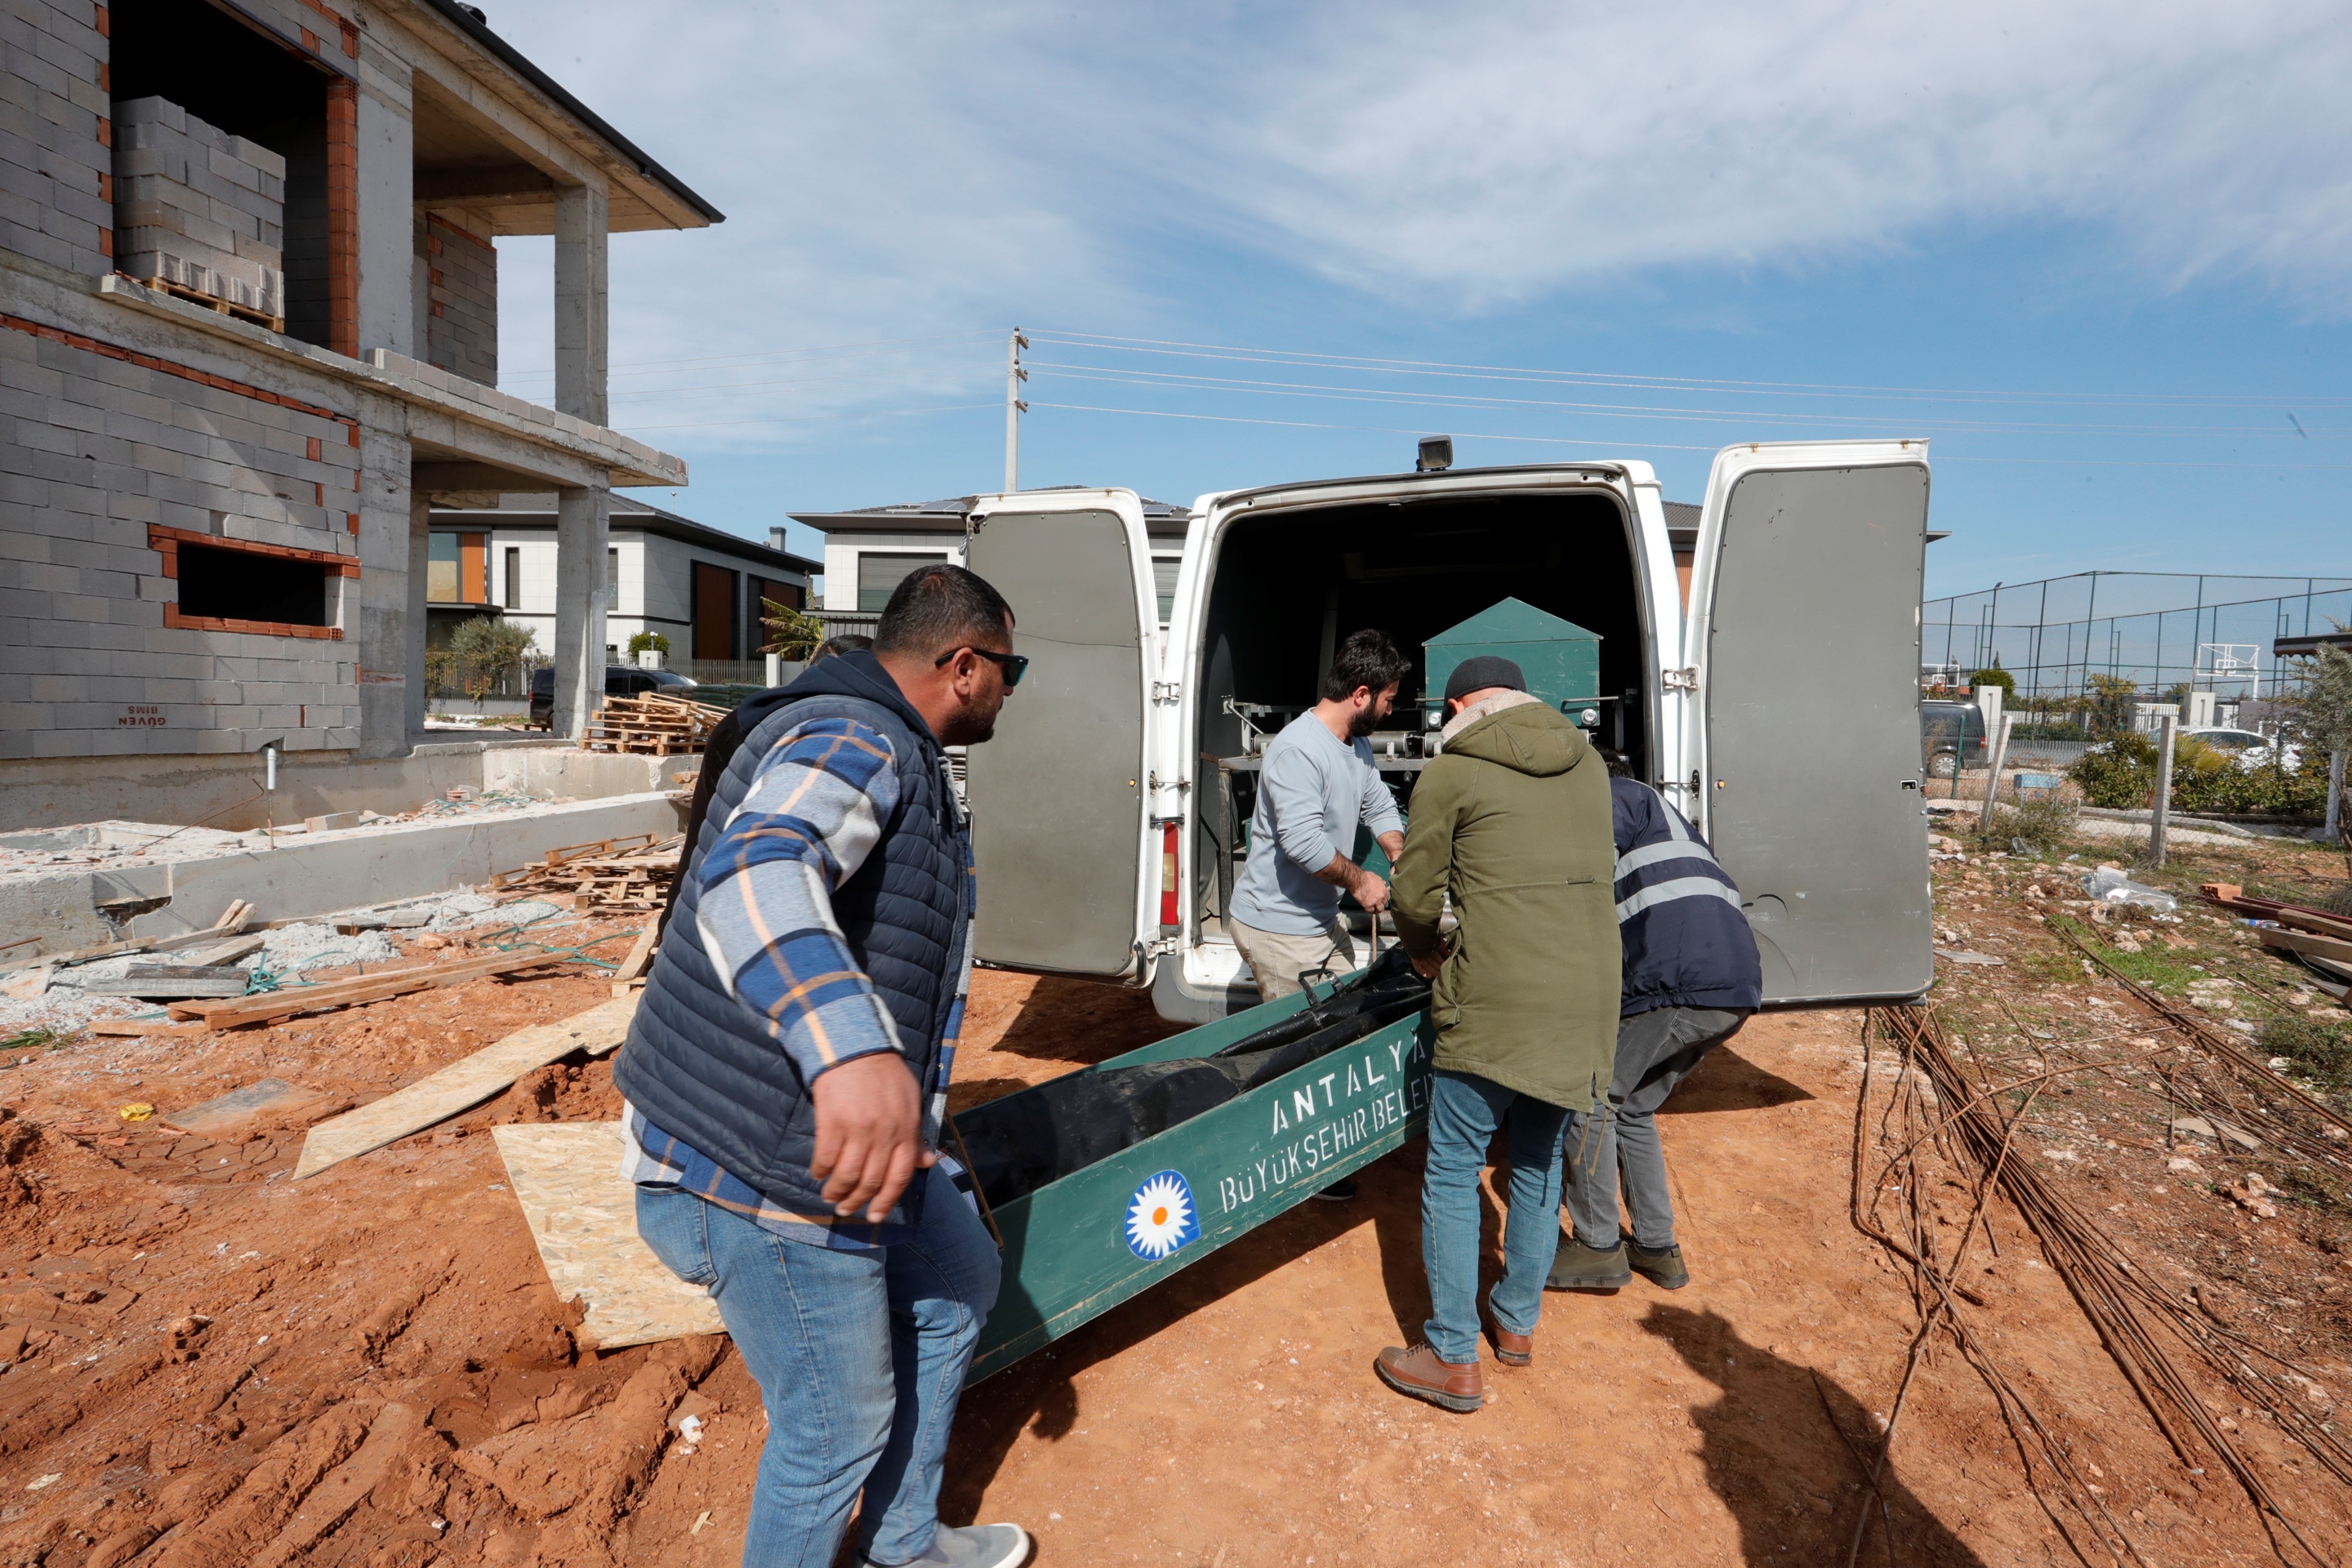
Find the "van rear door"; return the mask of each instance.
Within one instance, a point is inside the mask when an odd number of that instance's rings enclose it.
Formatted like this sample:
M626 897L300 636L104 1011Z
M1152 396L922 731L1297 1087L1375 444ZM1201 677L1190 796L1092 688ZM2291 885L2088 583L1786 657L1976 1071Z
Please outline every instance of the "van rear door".
M1015 613L1015 648L1032 660L1025 679L1003 707L993 738L969 750L967 782L980 882L975 954L1001 966L1107 979L1138 979L1146 933L1150 686L1159 664L1157 598L1141 504L1131 489L1018 493L977 499L969 515L966 563L1003 594ZM1157 876L1147 890L1156 906Z
M1721 451L1713 464L1698 532L1684 658L1698 683L1685 745L1696 816L1740 891L1762 954L1767 1002L1821 1002L1916 996L1932 982L1932 927L1920 763L1919 619L1929 483L1925 444L1915 440L1747 445Z

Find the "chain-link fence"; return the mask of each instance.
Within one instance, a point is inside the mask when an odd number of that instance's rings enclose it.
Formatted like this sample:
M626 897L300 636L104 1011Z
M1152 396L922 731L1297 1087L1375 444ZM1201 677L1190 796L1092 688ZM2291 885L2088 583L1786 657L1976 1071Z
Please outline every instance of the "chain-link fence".
M2081 740L2115 724L2099 704L2122 705L2126 723L2131 701L2171 700L2189 691L2211 691L2224 703L2291 696L2300 684L2305 661L2274 657L2276 638L2324 634L2352 621L2352 578L2261 576L2099 571L1990 588L1929 601L1922 606L1922 658L1959 684L1977 669L1996 666L2011 673L2021 728L2030 718L2053 740Z

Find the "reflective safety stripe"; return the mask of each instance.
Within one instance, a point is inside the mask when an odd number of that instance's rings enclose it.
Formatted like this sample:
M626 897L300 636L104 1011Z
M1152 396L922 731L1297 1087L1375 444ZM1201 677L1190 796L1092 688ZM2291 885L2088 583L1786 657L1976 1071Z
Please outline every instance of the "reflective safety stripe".
M1703 877L1691 877L1674 879L1644 888L1616 905L1617 916L1621 923L1646 909L1681 898L1706 896L1719 898L1738 908L1742 906L1738 889L1723 881Z
M1621 879L1653 865L1670 860L1687 859L1700 861L1711 866L1718 864L1704 845L1694 839L1680 837L1673 840L1661 841L1630 850L1616 860L1615 877Z

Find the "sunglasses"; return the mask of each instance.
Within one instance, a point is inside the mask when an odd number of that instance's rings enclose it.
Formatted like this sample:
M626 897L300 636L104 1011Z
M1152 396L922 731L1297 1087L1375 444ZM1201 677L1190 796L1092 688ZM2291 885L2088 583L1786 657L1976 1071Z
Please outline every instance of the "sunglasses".
M943 667L960 652L969 651L977 658L994 663L1000 668L1005 687L1010 690L1019 685L1030 663L1027 656L994 652L974 647L952 649L935 659L935 668Z

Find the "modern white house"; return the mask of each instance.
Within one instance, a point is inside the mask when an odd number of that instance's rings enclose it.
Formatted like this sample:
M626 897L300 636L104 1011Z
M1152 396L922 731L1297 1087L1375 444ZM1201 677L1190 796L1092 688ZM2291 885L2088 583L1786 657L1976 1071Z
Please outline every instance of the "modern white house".
M940 563L963 564L966 519L974 497L836 511L792 513L793 520L825 534L822 609L853 616L878 614L901 579L922 565ZM1162 622L1168 619L1191 512L1185 507L1147 500L1142 501ZM772 530L772 542L781 551L784 544L784 529Z
M616 497L612 504L604 605L607 659L621 662L632 636L646 631L668 637L670 668L757 660L763 636L758 620L762 598L797 609L808 607L817 561L734 535L643 502ZM556 497L520 493L502 496L497 508L437 507L432 511L426 590L429 641L437 647L458 624L488 613L532 628L540 654L551 652L558 604Z

